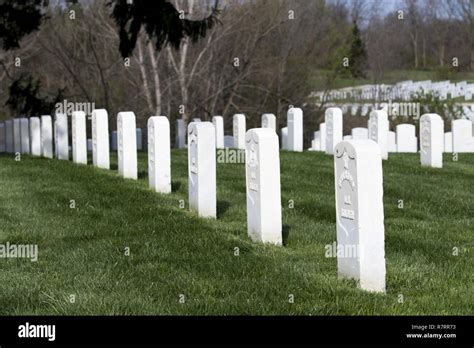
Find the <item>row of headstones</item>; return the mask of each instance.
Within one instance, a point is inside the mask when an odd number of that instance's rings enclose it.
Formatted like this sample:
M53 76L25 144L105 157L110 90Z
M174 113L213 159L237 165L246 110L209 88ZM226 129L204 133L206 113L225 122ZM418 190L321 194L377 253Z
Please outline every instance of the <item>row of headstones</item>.
M56 114L55 117L53 130L54 134L49 134L49 125L52 121L50 116L35 117L27 118L17 118L12 120L0 121L0 153L9 153L32 154L38 156L43 155L46 157L51 157L53 136L56 142L54 149L54 157L66 160L69 160L69 145L64 145L64 134L68 133L68 125L67 116L63 114ZM137 150L142 150L142 130L138 127L136 130ZM113 131L111 139L112 147L112 151L117 151L117 131ZM90 138L87 141L87 151L92 153L93 142ZM37 136L38 132L44 136L42 141L41 136ZM43 125L43 133L41 130L41 125ZM42 148L44 143L44 155Z
M354 244L366 256L360 257L357 253L350 257L338 255L338 272L341 277L356 278L363 289L371 291L385 291L385 267L383 237L382 175L380 149L374 142L367 140L355 140L338 144L335 151L336 181L337 237L339 246ZM282 245L282 228L279 141L273 126L247 130L244 137L246 168L247 233L253 241ZM216 126L209 122L191 122L187 128L188 148L188 180L189 208L203 217L216 218L217 203L216 196ZM156 192L171 193L170 129L168 118L163 116L153 116L148 119L148 162L149 184ZM50 116L30 117L29 130L25 126L23 131L31 145L31 155L53 158L53 133L55 141L57 159L68 159L69 144L66 115L56 115L54 125ZM136 117L133 112L119 112L117 119L118 169L123 178L137 179ZM106 110L94 110L92 116L93 166L110 170L108 116ZM82 112L72 112L72 142L73 162L87 164L86 116ZM302 119L302 112L298 109L293 109L288 120ZM366 164L361 170L354 164L360 160ZM346 182L350 183L350 192L346 192ZM352 224L348 231L346 223ZM20 133L19 139L26 140ZM368 220L367 215L375 215Z

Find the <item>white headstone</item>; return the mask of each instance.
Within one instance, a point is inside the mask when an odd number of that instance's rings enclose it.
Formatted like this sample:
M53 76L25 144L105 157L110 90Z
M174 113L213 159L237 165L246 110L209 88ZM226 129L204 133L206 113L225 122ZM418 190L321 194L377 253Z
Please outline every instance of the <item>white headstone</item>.
M137 128L136 131L137 148L137 150L141 150L143 149L142 142L142 130L141 128Z
M369 133L368 128L361 127L357 127L352 129L351 134L353 139L369 139Z
M14 143L13 120L6 120L5 123L5 139L6 145L5 143L6 152L9 153L14 153Z
M38 117L31 117L30 120L29 124L30 130L31 154L34 156L41 156L41 127L40 118Z
M119 112L117 117L118 145L118 169L120 174L125 178L134 179L138 179L137 166L137 156L136 125L136 120L134 112Z
M233 128L234 144L234 148L241 149L245 149L245 140L246 124L246 120L245 115L241 114L235 114L233 117Z
M223 117L221 116L215 116L212 118L212 122L215 128L216 146L217 149L222 149L225 147L224 144L224 126Z
M29 124L29 119L27 118L21 118L20 120L21 140L21 153L24 154L30 154L30 145Z
M188 165L189 205L190 209L195 211L202 217L216 218L216 158L215 133L214 126L209 122L192 122L188 127Z
M162 193L171 193L171 179L170 130L170 126L168 118L163 116L156 116L148 118L148 166L149 186L157 192Z
M321 151L321 133L320 131L316 131L315 133L314 131L314 136L311 145L311 150L316 151Z
M186 126L184 120L180 119L179 118L176 122L176 146L179 150L180 149L186 148Z
M290 108L287 113L288 138L288 151L303 152L303 111L299 108Z
M274 114L268 114L268 113L262 115L262 121L261 119L262 128L269 128L276 132L276 118Z
M54 133L55 137L55 149L56 155L59 160L69 160L69 152L68 129L68 123L67 114L58 113L55 115L55 119L54 123L55 129Z
M281 129L281 135L282 143L281 145L283 150L288 150L288 127L285 127Z
M368 128L369 139L375 141L379 146L381 151L381 155L384 160L388 159L388 151L389 129L389 124L387 112L382 110L375 110L370 113L368 124L369 130Z
M87 164L87 147L86 124L86 114L82 111L74 111L72 114L72 144L73 162L80 164Z
M376 292L385 292L385 279L384 224L382 160L379 146L371 140L352 140L339 143L335 149L335 176L336 198L337 240L338 247L337 260L339 277L358 280L360 288L364 290ZM342 250L342 256L338 251Z
M326 135L326 154L334 154L334 149L337 144L342 141L343 137L342 110L338 108L328 108L325 113Z
M472 123L470 120L462 119L452 120L452 149L454 153L459 153L474 152L474 141L473 136Z
M392 131L389 131L388 138L388 152L396 153L397 152L396 137L396 133Z
M327 137L326 123L321 123L319 127L320 133L320 145L321 151L325 152L326 150L326 135Z
M20 118L15 118L13 121L13 131L14 149L14 153L21 153L21 127Z
M345 135L347 136L343 136L343 140L352 140L353 139L352 135Z
M396 126L396 134L397 152L402 153L416 153L418 150L416 133L416 129L414 125L408 124L400 124Z
M6 139L5 124L2 120L0 123L0 153L5 153L6 151Z
M201 118L194 118L193 117L192 122L201 122Z
M118 132L116 131L112 131L111 138L111 145L112 151L118 151Z
M444 135L444 152L450 153L454 152L452 150L452 133L450 132L446 132Z
M441 117L436 114L424 114L420 119L420 155L421 165L437 168L442 168L443 162L444 138L444 123Z
M281 205L280 174L279 143L277 134L270 128L250 129L246 135L246 177L247 199L247 220L248 234L253 241L282 245L282 228Z
M92 138L93 166L104 169L110 169L109 138L108 115L107 111L104 109L97 109L92 111ZM117 138L115 133L115 142Z
M43 115L41 118L41 152L43 157L49 158L53 158L53 135L52 120L51 116L47 115Z
M91 138L88 138L87 141L87 151L89 152L93 152L93 142Z

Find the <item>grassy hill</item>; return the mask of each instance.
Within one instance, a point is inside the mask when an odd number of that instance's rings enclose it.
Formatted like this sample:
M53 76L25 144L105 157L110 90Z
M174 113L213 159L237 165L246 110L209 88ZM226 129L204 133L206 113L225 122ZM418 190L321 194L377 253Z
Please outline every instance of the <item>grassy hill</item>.
M452 155L445 155L443 170L423 168L419 165L419 156L414 154L391 154L389 161L384 162L384 191L387 276L387 295L373 294L359 290L352 281L337 280L336 258L325 258L325 246L336 240L334 193L333 158L320 153L281 153L284 247L266 246L252 243L247 237L246 224L245 171L243 164L218 164L218 221L203 220L187 210L187 152L175 150L172 154L173 193L167 196L154 193L148 187L146 153L139 153L139 181L123 180L117 173L117 158L112 158L113 171L106 171L62 161L25 157L19 162L6 155L0 157L0 243L38 244L39 256L37 263L26 259L0 259L0 315L38 314L174 314L178 315L271 314L335 315L398 314L472 314L474 306L473 252L474 240L474 154L459 154L459 162L452 162ZM453 248L458 248L459 255L453 256ZM399 209L399 200L403 200L404 209ZM76 208L70 208L71 200L75 200ZM294 303L289 302L290 295L294 295ZM289 209L291 199L295 208Z

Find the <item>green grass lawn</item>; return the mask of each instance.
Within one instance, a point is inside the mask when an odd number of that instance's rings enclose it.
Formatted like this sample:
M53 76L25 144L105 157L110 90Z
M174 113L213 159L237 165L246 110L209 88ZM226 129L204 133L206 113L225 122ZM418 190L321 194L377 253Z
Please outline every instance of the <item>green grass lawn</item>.
M0 259L0 315L50 314L74 315L109 314L216 315L244 314L353 315L403 314L474 314L474 257L474 154L459 154L459 162L452 162L452 155L445 155L444 169L423 168L419 164L419 156L414 154L390 154L390 159L384 162L385 239L387 274L387 294L371 294L358 289L353 281L337 280L336 258L325 258L325 246L336 240L333 158L320 153L281 153L281 175L284 235L284 248L252 243L246 235L245 169L243 164L217 164L218 221L201 219L187 210L187 151L172 151L173 193L167 196L155 193L148 188L146 153L139 153L139 181L125 180L118 176L116 156L112 158L112 172L63 161L26 157L18 162L6 155L0 157L0 243L38 244L39 256L37 263L26 259ZM70 209L70 200L76 200L76 209ZM399 209L399 200L403 200L404 209ZM289 200L294 201L294 209L289 208ZM458 248L459 254L453 256L453 248ZM184 200L186 207L180 208L180 200ZM294 303L289 303L290 294L294 296ZM70 295L75 295L75 302L71 304ZM124 255L128 246L131 255Z

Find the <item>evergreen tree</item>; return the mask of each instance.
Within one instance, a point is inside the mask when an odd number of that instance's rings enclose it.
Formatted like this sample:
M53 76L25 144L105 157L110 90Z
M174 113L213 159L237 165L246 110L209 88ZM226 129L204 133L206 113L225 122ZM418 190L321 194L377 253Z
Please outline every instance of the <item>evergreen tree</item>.
M353 22L352 34L351 45L349 53L349 69L351 73L354 78L365 78L365 71L367 64L367 52L358 27L356 21Z

